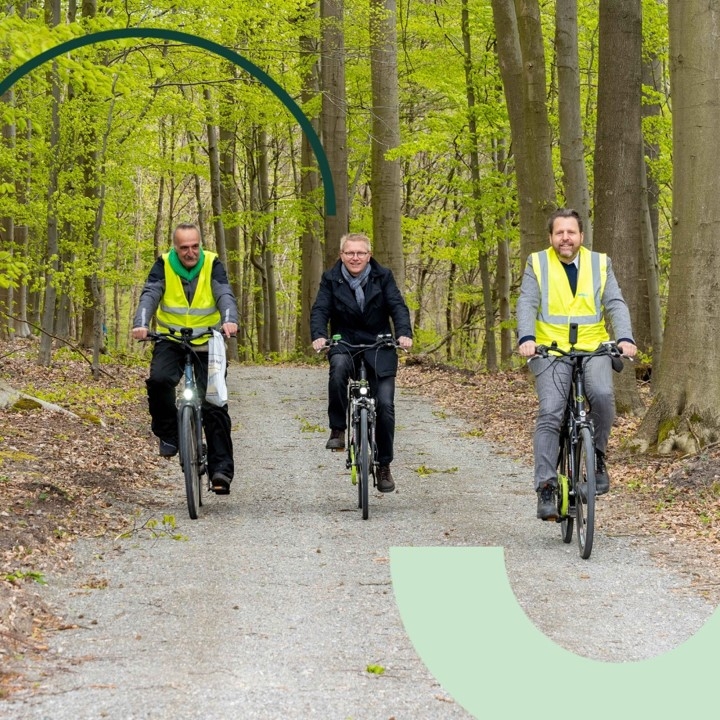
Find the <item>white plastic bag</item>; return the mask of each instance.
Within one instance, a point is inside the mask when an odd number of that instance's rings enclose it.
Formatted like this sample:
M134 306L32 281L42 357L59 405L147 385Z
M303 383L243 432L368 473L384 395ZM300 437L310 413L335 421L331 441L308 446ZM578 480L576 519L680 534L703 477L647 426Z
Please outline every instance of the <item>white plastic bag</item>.
M224 406L228 400L228 393L225 379L226 373L226 361L225 342L223 336L217 331L213 329L213 334L209 341L208 348L208 379L205 400L211 404L220 407Z

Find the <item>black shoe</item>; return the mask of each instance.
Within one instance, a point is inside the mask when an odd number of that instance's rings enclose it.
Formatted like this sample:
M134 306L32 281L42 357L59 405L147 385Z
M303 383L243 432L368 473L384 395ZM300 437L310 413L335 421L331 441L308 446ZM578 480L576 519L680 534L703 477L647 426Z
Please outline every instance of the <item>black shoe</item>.
M162 457L172 457L176 455L178 451L177 440L165 440L161 438L159 440L159 455Z
M378 470L378 474L376 484L378 491L385 493L393 492L395 489L395 484L389 465L381 465Z
M215 472L212 477L212 491L218 495L228 495L230 492L230 486L231 478L220 472Z
M557 504L556 487L547 482L544 486L537 490L538 499L537 512L537 518L543 520L556 520L559 516Z
M335 429L331 429L331 434L326 444L326 449L337 450L345 450L345 430Z
M604 454L597 450L596 451L596 495L601 495L607 493L609 490L609 477L605 463Z

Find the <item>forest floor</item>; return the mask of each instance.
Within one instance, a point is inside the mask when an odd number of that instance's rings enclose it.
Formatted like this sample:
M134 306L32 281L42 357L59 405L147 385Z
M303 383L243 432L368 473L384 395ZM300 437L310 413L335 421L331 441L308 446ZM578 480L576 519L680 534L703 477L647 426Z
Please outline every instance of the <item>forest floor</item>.
M81 537L116 536L135 527L138 506L152 506L152 482L163 465L149 434L144 385L147 360L103 358L101 378L92 381L88 363L76 353L57 351L51 368L40 368L35 362L38 347L33 340L6 344L0 369L0 380L28 394L59 405L76 414L71 415L30 407L0 410L0 698L8 695L25 684L20 669L24 658L45 653L47 632L62 629L62 622L44 604L36 589L48 573L57 574L72 565L72 542ZM608 453L612 492L603 501L603 533L622 535L645 535L662 540L658 547L673 548L672 552L659 551L656 561L681 562L699 592L717 604L720 597L720 450L717 446L691 457L636 456L628 449L640 419L623 417L617 419ZM532 383L523 369L488 375L441 366L425 358L412 356L401 369L398 385L416 388L436 400L439 406L466 419L473 434L484 437L500 451L531 465L532 437L536 404ZM647 401L650 390L641 384L641 391Z

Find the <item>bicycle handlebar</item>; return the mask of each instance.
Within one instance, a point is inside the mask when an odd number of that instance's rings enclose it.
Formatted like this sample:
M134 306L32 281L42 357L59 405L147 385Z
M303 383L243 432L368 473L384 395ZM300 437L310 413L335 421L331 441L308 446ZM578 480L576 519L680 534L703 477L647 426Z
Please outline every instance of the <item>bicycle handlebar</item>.
M181 343L188 342L195 339L207 337L211 337L213 333L213 328L208 327L208 329L197 334L193 328L184 328L170 329L170 332L156 332L148 330L147 337L139 341L141 342L170 340L174 342Z
M614 358L619 358L623 356L622 349L613 341L608 341L601 343L594 351L585 351L577 350L573 347L568 351L563 350L554 343L550 346L540 345L536 345L536 355L545 358L549 357L551 353L572 358L575 357L588 357L608 355Z
M367 350L378 349L382 347L390 347L396 349L400 348L398 341L390 334L380 334L374 343L366 344L353 344L344 340L339 336L334 336L330 339L326 339L326 344L316 352L326 351L330 348L341 344L351 350Z

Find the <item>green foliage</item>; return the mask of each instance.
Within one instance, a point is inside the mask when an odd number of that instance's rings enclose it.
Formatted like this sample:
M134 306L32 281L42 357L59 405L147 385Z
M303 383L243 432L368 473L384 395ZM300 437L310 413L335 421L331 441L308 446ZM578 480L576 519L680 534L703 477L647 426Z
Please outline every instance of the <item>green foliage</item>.
M5 250L0 250L0 288L4 288L17 287L20 279L28 273L28 266L25 262L18 259L12 254Z
M165 538L180 541L187 541L188 537L181 533L177 532L177 524L175 516L170 514L165 514L161 520L154 517L147 518L143 523L139 524L139 511L137 511L133 519L133 527L129 530L118 535L116 539L129 539L135 536L147 535L150 539L155 540Z
M0 574L0 579L4 580L13 584L18 584L25 580L31 580L41 585L47 585L47 582L43 573L36 571L15 570L11 572Z
M431 468L422 463L415 471L419 476L425 476L437 473L446 474L450 474L458 472L458 467L453 467L445 469L439 469Z
M301 432L324 433L325 429L322 425L313 424L305 418L300 416L295 416L300 422Z
M56 59L62 90L57 143L52 143L51 65L38 68L14 85L15 104L0 107L1 123L15 123L15 147L0 146L0 201L17 225L28 226L27 247L0 250L0 287L22 287L41 295L50 282L72 309L77 328L84 309L90 306L90 280L98 281L112 345L124 350L137 294L156 255L169 246L169 230L177 221L204 218L207 247L214 248L206 130L209 120L223 128L221 148L238 161L231 181L238 207L223 205L224 229L239 228L240 248L230 248L229 270L246 315L247 357L257 361L280 361L294 351L301 273L298 241L306 227L320 219L321 187L309 202L300 197L300 132L297 122L269 89L224 59L195 47L133 38L86 46ZM402 221L408 298L415 314L417 346L430 348L449 335L448 361L474 365L482 360L484 307L477 261L487 257L497 306L498 247L507 243L511 256L511 284L516 291L519 277L519 232L513 149L498 62L491 4L483 0L467 0L472 61L469 67L476 107L468 107L460 0L399 5L397 22L401 142L387 156L399 160L403 174ZM153 4L107 0L98 16L48 28L41 13L0 17L0 76L68 38L104 29L141 26L180 29L234 49L278 81L293 98L301 99L304 78L320 54L299 52L302 35L318 41L322 25L311 0L279 0L269 3L158 0ZM351 228L372 234L372 195L369 190L372 93L369 62L371 6L364 0L346 0L344 21ZM645 102L661 109L642 121L647 142L658 149L649 160L650 174L661 190L660 264L667 273L672 166L669 100L665 92L646 89ZM578 2L581 102L588 171L592 191L597 65L598 3ZM541 3L541 20L546 50L547 102L553 133L556 178L562 174L557 146L557 88L554 58L554 3ZM644 54L668 65L667 3L643 0ZM282 348L271 356L261 339L266 311L254 298L266 296L266 259L272 256ZM60 236L57 256L49 257L47 217L55 219ZM261 148L265 148L269 183L261 199L257 180ZM302 97L305 113L317 117L323 99L317 91ZM479 180L470 177L469 153L477 147ZM49 181L57 170L57 189L48 203ZM476 138L469 133L470 117L478 124ZM497 316L492 323L499 331L508 327Z

